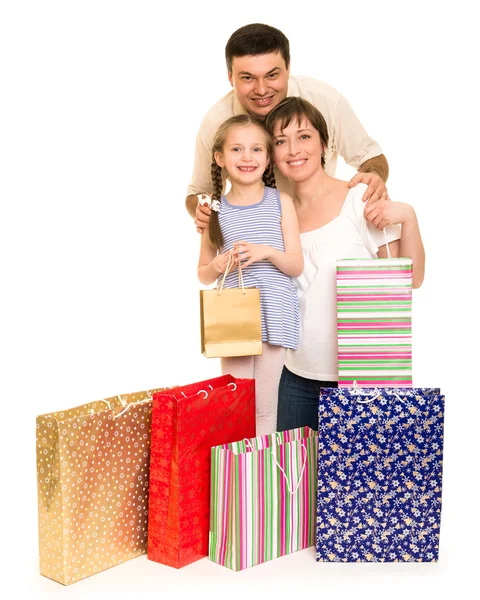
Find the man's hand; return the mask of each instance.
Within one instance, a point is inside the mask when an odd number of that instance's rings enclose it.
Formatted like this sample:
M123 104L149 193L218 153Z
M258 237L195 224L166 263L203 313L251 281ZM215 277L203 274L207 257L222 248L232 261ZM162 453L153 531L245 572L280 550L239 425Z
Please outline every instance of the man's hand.
M195 223L197 232L201 234L208 228L210 219L211 211L208 205L210 201L210 197L204 194L200 197L205 200L207 204L201 204L200 198L195 213Z
M374 173L369 173L359 172L349 181L349 188L353 187L359 183L363 183L369 185L362 199L365 202L369 200L372 202L389 200L388 193L384 182L378 174Z
M365 207L364 212L364 216L366 220L376 226L378 230L383 230L387 225L402 224L412 219L416 218L413 208L408 204L400 202L393 202L389 200L382 200L375 202L369 201Z

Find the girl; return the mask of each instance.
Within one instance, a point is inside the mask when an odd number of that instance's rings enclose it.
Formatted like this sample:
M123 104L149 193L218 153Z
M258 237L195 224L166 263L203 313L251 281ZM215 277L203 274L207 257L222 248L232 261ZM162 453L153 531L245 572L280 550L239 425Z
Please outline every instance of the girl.
M263 355L221 359L222 374L229 373L239 378L256 378L256 435L270 434L276 430L278 386L287 348L294 349L298 346L299 327L298 300L290 277L299 276L304 268L297 219L292 199L275 189L272 159L272 141L259 118L248 115L239 115L231 118L221 125L215 137L212 152L212 196L209 228L202 235L198 272L199 281L208 286L225 272L231 249L236 265L226 276L224 287L238 287L238 261L242 266L245 286L260 288ZM224 168L232 187L226 196L222 196L222 170Z
M418 288L423 281L425 256L415 212L409 204L384 200L363 204L362 197L366 189L365 183L349 189L348 182L335 179L324 172L325 153L329 152L327 126L321 113L309 102L297 97L289 97L277 106L266 118L266 127L274 137L274 157L277 168L295 184L295 204L301 235L301 243L305 261L305 271L294 281L299 295L301 322L300 344L296 352L288 352L280 383L277 427L279 431L304 426L318 429L318 400L320 387L337 387L338 377L336 315L336 260L349 257L362 258L387 257L383 228L387 227L386 238L393 257L411 257L413 262L413 287Z

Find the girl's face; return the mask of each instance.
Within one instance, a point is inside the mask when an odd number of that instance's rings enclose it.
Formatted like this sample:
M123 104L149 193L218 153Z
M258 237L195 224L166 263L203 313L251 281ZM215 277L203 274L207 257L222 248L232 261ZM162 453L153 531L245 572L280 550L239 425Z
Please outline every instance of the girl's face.
M228 132L223 149L221 153L215 153L215 160L220 166L225 168L232 183L250 184L261 180L269 161L266 139L266 134L262 129L255 125L238 126L234 127Z
M287 127L281 130L281 123L277 122L274 127L274 160L277 167L282 174L290 179L295 183L300 183L308 179L321 168L321 157L323 149L319 133L312 125L308 119L304 118L299 122L293 118Z

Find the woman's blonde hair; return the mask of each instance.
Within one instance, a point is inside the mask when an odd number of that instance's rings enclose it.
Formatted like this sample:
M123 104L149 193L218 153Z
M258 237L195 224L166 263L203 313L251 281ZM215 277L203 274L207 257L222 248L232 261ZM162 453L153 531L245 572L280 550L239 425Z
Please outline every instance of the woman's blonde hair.
M264 132L269 162L262 178L265 185L272 188L276 188L275 178L273 168L273 139L266 129L263 121L259 118L252 115L242 114L230 118L223 123L218 129L213 143L212 152L211 174L212 184L212 201L216 200L221 201L222 189L223 189L222 168L217 163L215 159L215 154L223 152L228 133L236 126L241 126L256 125ZM216 248L221 249L224 244L224 241L220 226L218 212L212 210L209 225L209 237L210 241Z

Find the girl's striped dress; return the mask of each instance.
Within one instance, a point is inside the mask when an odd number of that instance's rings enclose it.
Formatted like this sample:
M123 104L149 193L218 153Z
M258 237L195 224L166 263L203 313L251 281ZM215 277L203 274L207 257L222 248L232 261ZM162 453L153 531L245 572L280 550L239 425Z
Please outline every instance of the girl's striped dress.
M290 276L283 273L269 261L259 261L242 270L245 287L256 287L260 289L262 329L262 341L292 349L297 349L299 338L299 312L297 295ZM266 186L262 201L252 205L242 206L231 205L226 198L222 196L219 214L219 221L224 240L224 245L221 250L222 253L231 250L234 243L242 240L250 243L268 245L284 252L284 244L281 226L282 213L279 191ZM224 287L231 288L238 287L238 269L234 268L226 277ZM223 278L223 274L219 279L219 286Z

